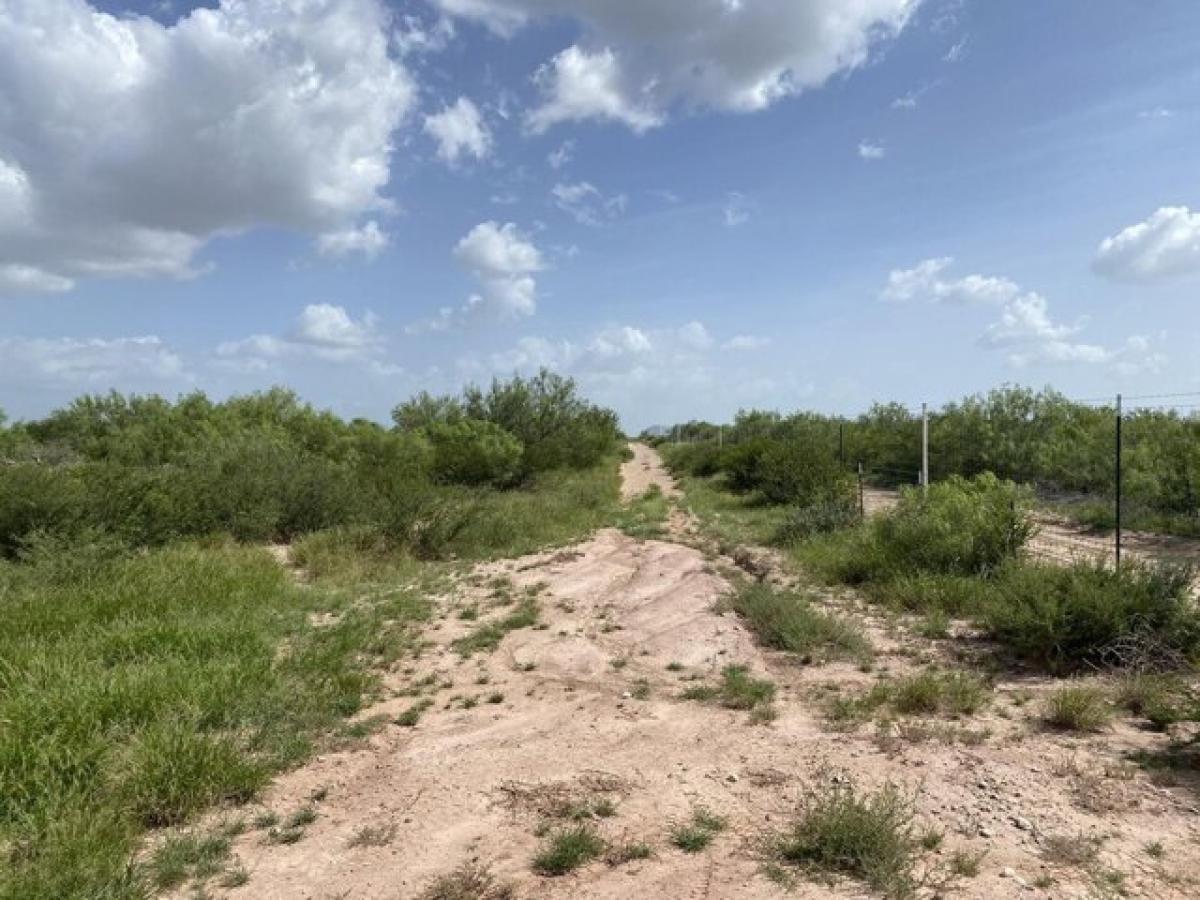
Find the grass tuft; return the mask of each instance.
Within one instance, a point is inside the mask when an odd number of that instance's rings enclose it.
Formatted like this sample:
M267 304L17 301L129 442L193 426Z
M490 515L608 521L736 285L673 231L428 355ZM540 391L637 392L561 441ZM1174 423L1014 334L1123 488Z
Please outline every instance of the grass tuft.
M1108 724L1112 715L1112 707L1104 691L1097 687L1089 685L1067 685L1057 689L1046 701L1042 716L1043 722L1049 727L1063 731L1096 732L1103 730Z
M795 654L807 659L819 656L869 659L872 654L870 644L861 631L846 621L815 609L805 596L797 592L780 590L761 582L744 582L731 597L731 605L744 619L765 646Z
M551 833L545 844L535 857L533 863L534 870L540 874L548 876L562 876L584 865L603 854L606 846L604 842L592 827L585 823Z
M708 847L714 839L716 835L725 829L726 825L725 819L712 813L704 807L698 807L693 812L689 821L674 828L670 835L672 844L682 851L689 853L697 853Z
M836 783L813 794L801 815L776 842L775 851L779 859L788 863L860 879L887 897L900 898L911 896L917 886L913 872L920 842L913 825L914 811L911 801L890 783L873 794L861 795L849 783Z

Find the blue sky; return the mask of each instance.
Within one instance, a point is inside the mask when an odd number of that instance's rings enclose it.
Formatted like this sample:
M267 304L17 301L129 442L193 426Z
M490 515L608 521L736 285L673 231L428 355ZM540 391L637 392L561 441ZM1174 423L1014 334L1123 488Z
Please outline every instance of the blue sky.
M320 406L381 419L403 397L548 365L575 376L592 396L619 409L628 428L697 417L727 419L741 406L857 412L875 399L935 403L1007 382L1054 386L1076 397L1200 389L1200 195L1200 11L1192 0L1012 0L699 0L682 8L669 0L228 0L203 4L68 0L0 0L0 409L35 417L79 394L111 388L172 395L198 388L219 396L286 383Z

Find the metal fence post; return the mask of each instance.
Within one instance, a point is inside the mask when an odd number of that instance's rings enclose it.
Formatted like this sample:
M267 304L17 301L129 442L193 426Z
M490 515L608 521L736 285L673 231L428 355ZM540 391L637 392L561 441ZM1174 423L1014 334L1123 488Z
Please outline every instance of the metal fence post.
M922 461L921 480L924 492L927 494L929 485L929 425L928 408L926 403L922 403Z
M865 503L864 476L863 463L859 461L857 467L860 518L865 519Z
M1122 455L1123 421L1123 400L1122 395L1118 393L1116 401L1115 480L1115 555L1116 565L1119 570L1121 564L1122 542L1122 499L1123 477Z

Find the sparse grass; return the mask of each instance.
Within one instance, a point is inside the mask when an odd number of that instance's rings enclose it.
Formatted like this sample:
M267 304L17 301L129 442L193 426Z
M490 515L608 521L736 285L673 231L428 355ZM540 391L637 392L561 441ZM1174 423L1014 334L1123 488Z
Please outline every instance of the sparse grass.
M1152 727L1161 731L1178 722L1200 718L1200 705L1182 679L1178 675L1150 673L1133 673L1119 679L1114 700L1133 715L1147 719Z
M1165 847L1161 841L1154 841L1146 844L1143 849L1147 855L1156 860L1160 860L1166 857L1166 851Z
M651 858L654 854L653 848L647 843L638 841L624 842L610 846L605 855L605 862L610 866L615 867L633 862Z
M547 839L542 848L535 857L533 863L534 870L540 874L550 876L562 876L601 856L605 850L605 843L590 825L580 824L575 826L553 832Z
M231 845L231 835L221 829L202 833L192 832L170 835L156 848L150 858L149 869L151 883L159 890L166 890L177 886L190 879L205 879L219 872L229 857Z
M629 502L618 512L615 521L616 526L630 537L641 540L661 539L666 533L666 526L671 504L657 484L653 484L643 494Z
M651 686L649 681L645 679L638 679L634 684L631 691L631 698L643 701L648 699L651 695Z
M538 601L525 597L514 612L496 621L483 624L466 636L454 642L454 649L465 658L479 652L493 652L508 634L514 631L532 627L537 624L540 611Z
M951 854L948 864L949 871L956 877L969 878L974 878L979 875L982 867L982 862L986 855L986 851L971 851L960 849Z
M693 812L689 821L675 827L670 834L671 843L679 849L687 853L697 853L707 848L719 833L725 829L726 825L725 819L712 813L704 807L697 807Z
M881 709L887 708L901 715L942 715L954 717L969 716L983 708L990 699L990 686L982 678L970 673L930 669L892 681L880 681L862 695L855 697L834 696L826 707L826 716L835 724L855 725L862 722Z
M433 706L433 701L427 698L418 701L396 717L396 724L402 727L415 727L419 722L422 716L427 710Z
M316 820L318 815L314 805L306 804L284 818L280 825L269 830L266 837L267 843L272 844L290 845L296 843L304 837L308 826Z
M511 900L516 896L512 886L497 881L488 868L470 862L449 874L438 877L419 895L419 900Z
M683 664L678 662L671 662L666 666L666 670L670 672L679 672L685 670Z
M395 839L398 829L394 822L374 825L365 825L356 830L347 843L349 848L372 847L385 847Z
M697 517L704 533L726 547L749 545L769 545L787 516L787 507L769 505L757 494L735 494L728 490L723 476L713 477L685 477L681 480L684 491L684 506Z
M1104 691L1097 687L1089 685L1065 685L1053 692L1046 700L1041 719L1048 727L1064 731L1085 732L1097 732L1103 730L1111 720L1112 707Z
M919 849L919 841L913 826L914 813L912 802L890 783L873 794L861 795L849 783L836 783L813 794L800 816L775 843L776 857L787 863L857 878L887 897L900 898L912 896L916 884L913 872Z
M845 620L817 610L803 593L780 590L768 584L759 582L744 582L731 597L731 605L744 619L765 646L795 654L806 660L822 657L848 657L863 660L872 656L871 646L860 630Z
M1097 860L1101 841L1083 834L1078 835L1049 835L1044 838L1042 844L1042 855L1049 863L1066 866L1083 867L1092 865Z
M771 681L753 678L745 666L731 665L723 669L721 683L717 686L696 683L687 687L679 696L685 701L716 702L725 708L752 711L759 723L770 720L764 717L764 710L773 710L771 704L777 689Z

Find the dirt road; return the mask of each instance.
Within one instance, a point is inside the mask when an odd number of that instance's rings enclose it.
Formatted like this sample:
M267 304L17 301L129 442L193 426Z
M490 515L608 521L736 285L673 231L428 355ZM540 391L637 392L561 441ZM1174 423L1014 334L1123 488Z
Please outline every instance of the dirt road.
M1096 738L1062 738L1033 729L1019 706L1038 684L1002 685L991 710L963 725L982 737L958 740L830 730L820 710L828 691L873 683L876 677L848 664L803 667L790 657L762 650L736 616L716 610L729 585L719 573L722 562L678 543L636 540L607 529L574 548L481 567L441 600L442 616L427 635L431 648L412 667L387 674L390 698L365 714L394 720L415 702L402 694L428 682L433 703L414 728L391 724L355 746L328 754L279 779L263 802L283 815L318 796L315 820L294 845L270 844L258 830L237 839L236 852L250 876L245 886L209 893L242 898L413 898L464 863L484 865L519 898L798 898L870 896L856 883L799 879L790 893L763 874L763 840L786 826L811 788L850 775L866 789L894 781L913 794L923 823L946 834L925 865L941 873L954 850L987 852L979 876L959 883L959 897L1091 897L1092 876L1077 869L1047 869L1043 842L1048 835L1104 835L1097 864L1125 873L1125 887L1148 897L1193 897L1190 886L1167 886L1142 848L1151 840L1168 844L1170 871L1195 875L1200 842L1194 795L1152 785L1123 762L1125 752L1146 747L1146 736L1124 725ZM652 858L616 865L597 860L567 877L541 877L530 866L540 845L539 822L564 805L586 806L610 800L616 812L593 823L611 845L642 841L654 848ZM767 725L752 725L746 712L680 700L682 688L736 662L777 683L779 718ZM494 652L463 658L450 644L480 623L459 619L459 611L478 605L487 620L507 614L496 602L527 591L538 594L542 626L511 632ZM900 672L931 651L840 598L829 597L867 630L880 649L879 669ZM701 806L727 818L728 826L706 851L693 855L672 847L670 832ZM627 496L657 484L667 494L675 490L654 450L639 445L624 470ZM1038 891L1033 881L1050 872L1054 887Z

